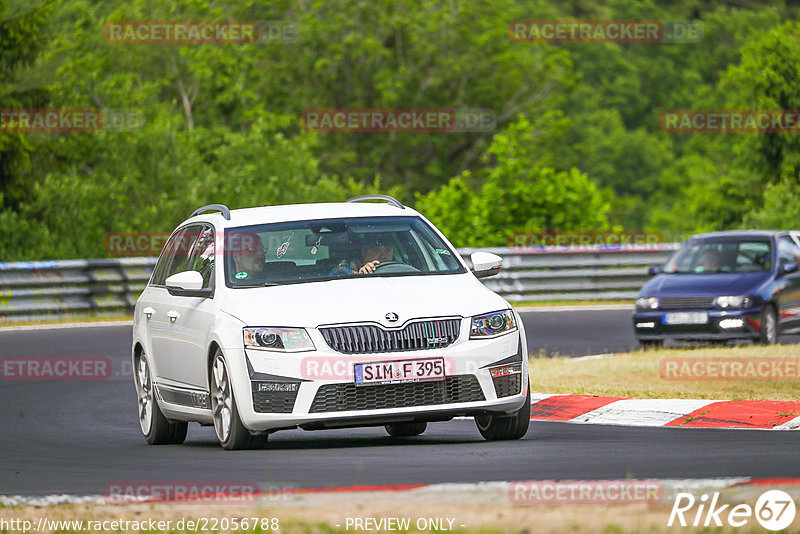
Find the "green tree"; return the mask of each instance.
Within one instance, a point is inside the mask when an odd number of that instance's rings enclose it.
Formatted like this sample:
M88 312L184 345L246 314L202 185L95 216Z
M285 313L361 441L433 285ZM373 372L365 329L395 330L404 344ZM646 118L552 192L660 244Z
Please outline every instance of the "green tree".
M47 92L41 88L20 87L15 82L21 71L32 64L43 46L45 33L43 30L50 16L51 10L49 3L26 11L10 13L5 0L0 0L0 76L4 82L0 89L0 109L36 108L44 106L47 101ZM23 173L29 167L31 147L24 134L0 128L0 208L13 209L30 192Z
M514 232L565 230L605 230L609 228L607 213L609 206L604 196L587 175L574 168L558 170L548 165L547 154L541 155L542 132L522 115L502 133L494 136L492 144L482 158L484 165L473 177L467 172L454 178L439 190L418 198L417 207L448 235L457 246L507 246ZM475 178L480 185L473 190L466 185Z

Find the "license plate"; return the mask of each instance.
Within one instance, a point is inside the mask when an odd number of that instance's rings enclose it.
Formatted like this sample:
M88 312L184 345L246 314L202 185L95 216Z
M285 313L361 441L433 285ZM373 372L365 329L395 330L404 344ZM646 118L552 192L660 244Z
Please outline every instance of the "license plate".
M354 371L355 383L359 385L413 382L424 380L443 380L445 376L443 358L429 358L423 359L383 362L361 363L354 365Z
M673 312L664 314L664 324L671 325L703 324L708 323L708 316L707 312Z

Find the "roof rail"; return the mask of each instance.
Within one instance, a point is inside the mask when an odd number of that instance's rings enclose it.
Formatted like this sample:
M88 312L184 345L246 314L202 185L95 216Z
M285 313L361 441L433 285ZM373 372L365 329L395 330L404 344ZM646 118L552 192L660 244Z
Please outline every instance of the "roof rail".
M387 195L373 194L367 195L362 195L350 198L345 201L348 202L360 202L368 200L382 200L388 203L397 208L403 209L406 207L396 199L392 197Z
M230 220L230 212L229 208L225 205L221 204L211 204L199 208L192 213L190 217L196 216L206 211L219 211L226 220Z

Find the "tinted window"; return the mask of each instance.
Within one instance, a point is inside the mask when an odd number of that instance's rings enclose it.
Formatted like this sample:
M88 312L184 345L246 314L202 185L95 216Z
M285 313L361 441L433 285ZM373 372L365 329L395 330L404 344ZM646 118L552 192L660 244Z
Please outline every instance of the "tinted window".
M185 229L180 229L172 234L164 248L154 268L151 284L154 285L163 286L168 275L167 274L170 269L170 265L174 258L178 249L186 245L182 245Z
M215 255L215 244L213 228L205 226L200 232L197 240L193 246L189 261L188 270L192 270L200 272L203 276L203 289L207 289L211 287Z
M185 271L190 270L190 256L196 242L203 228L199 225L188 226L177 234L175 244L171 252L173 258L165 274L164 279L165 280L174 274Z
M762 272L771 270L772 263L770 242L766 240L702 240L686 242L668 261L663 268L665 273L682 273L705 274L725 272Z
M787 236L785 236L778 239L778 255L780 263L795 262L800 263L800 250L793 240Z

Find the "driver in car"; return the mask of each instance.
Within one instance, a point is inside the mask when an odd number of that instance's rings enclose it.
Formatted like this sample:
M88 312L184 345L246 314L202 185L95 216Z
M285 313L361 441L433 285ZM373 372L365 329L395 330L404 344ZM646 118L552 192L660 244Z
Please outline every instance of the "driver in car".
M378 236L373 236L363 239L361 247L361 261L353 265L344 260L334 269L330 273L331 275L340 274L372 274L382 262L387 262L394 261L394 248L389 238ZM360 268L356 267L361 264Z
M696 269L697 272L714 272L720 269L720 255L715 249L708 249L703 252L700 263Z
M361 248L363 266L357 272L357 274L371 274L381 262L394 261L394 248L389 239L373 238L367 238Z
M235 267L234 282L245 284L249 284L263 282L266 277L265 249L261 240L258 234L254 232L240 232L233 235L229 245L229 250L232 254Z

